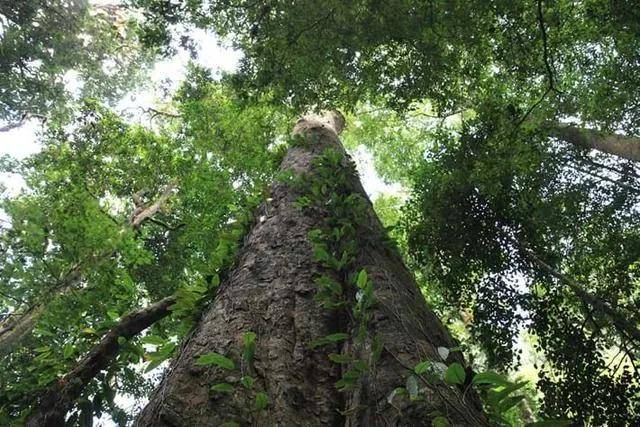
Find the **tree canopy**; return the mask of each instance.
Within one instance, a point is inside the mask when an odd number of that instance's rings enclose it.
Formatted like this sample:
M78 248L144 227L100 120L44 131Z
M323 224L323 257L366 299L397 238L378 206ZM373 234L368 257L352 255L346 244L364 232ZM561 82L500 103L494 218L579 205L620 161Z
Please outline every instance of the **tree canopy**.
M372 155L376 171L385 182L398 184L402 191L377 197L373 205L423 290L423 295L455 334L474 374L493 372L530 381L519 398L503 411L498 422L513 426L550 419L589 425L633 425L640 420L640 277L640 108L640 14L633 1L590 0L448 1L384 0L265 2L242 0L183 1L133 0L117 6L96 6L84 1L27 1L0 4L0 118L8 131L30 117L47 118L38 153L24 159L2 158L0 171L21 175L27 184L19 195L1 200L0 269L0 424L23 423L52 385L79 364L117 326L170 297L171 311L163 305L149 330L121 333L113 359L86 381L71 400L69 423L83 425L107 412L117 424L129 424L137 412L119 405L117 396L139 401L148 395L164 362L180 354L182 341L214 296L242 241L268 183L280 178L276 168L291 140L288 132L297 117L310 110L341 108L348 121L342 140L349 151L364 150ZM125 93L141 86L153 61L175 54L176 45L192 49L191 29L201 28L229 41L244 54L239 70L218 79L202 67L191 63L178 90L153 110L154 123L134 124L113 106ZM64 81L71 75L83 84L75 95ZM487 412L490 406L493 390L483 396Z

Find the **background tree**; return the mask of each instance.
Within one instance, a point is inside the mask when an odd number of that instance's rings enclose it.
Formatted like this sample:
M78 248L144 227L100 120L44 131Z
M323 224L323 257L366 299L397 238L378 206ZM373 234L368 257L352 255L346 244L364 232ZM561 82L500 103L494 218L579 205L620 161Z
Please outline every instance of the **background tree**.
M124 123L116 116L98 105L87 105L70 132L62 128L50 130L41 152L9 167L25 176L30 190L17 198L2 201L9 225L2 232L1 306L3 335L18 320L38 306L38 317L12 346L12 353L3 359L1 406L5 419L27 414L35 392L68 370L127 312L174 294L178 300L172 309L177 319L155 327L152 352L147 345L147 356L138 336L133 338L118 355L118 361L88 385L79 413L87 416L109 409L114 419L124 421L127 415L113 405L114 389L140 397L148 391L148 382L135 367L142 355L156 366L173 354L178 339L188 330L207 291L218 283L223 266L232 260L235 246L251 216L249 208L273 172L274 151L270 148L287 116L271 108L244 106L226 89L210 81L206 74L196 69L179 94L181 121L158 133ZM151 213L148 208L161 201Z

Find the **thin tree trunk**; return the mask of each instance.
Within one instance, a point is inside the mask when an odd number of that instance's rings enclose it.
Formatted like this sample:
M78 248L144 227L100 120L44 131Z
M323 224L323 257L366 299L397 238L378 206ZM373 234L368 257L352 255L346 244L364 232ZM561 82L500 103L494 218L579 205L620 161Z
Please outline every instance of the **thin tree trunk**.
M26 336L31 332L46 309L48 304L47 302L37 302L22 313L18 314L14 314L0 325L0 358L10 354L14 349L22 340ZM64 295L75 287L81 279L79 267L75 267L67 276L53 291L53 295L49 295L47 301L52 301L53 299Z
M637 162L640 161L640 138L626 136L613 133L604 133L596 130L561 124L557 124L549 127L549 133L553 136L579 147L589 149L593 149Z
M26 420L25 427L55 427L64 425L66 415L89 382L102 370L106 368L116 356L120 347L118 340L121 336L126 339L131 338L158 321L170 314L170 307L175 301L175 296L169 296L149 306L130 313L123 317L117 325L111 329L91 351L75 365L72 370L43 392L39 399L35 412Z
M424 360L439 361L438 347L452 348L456 345L434 314L428 309L418 287L398 254L383 241L385 233L354 172L348 185L365 201L357 235L357 264L366 270L372 281L376 303L372 310L364 343L354 338L357 326L348 310L326 310L314 298L319 287L314 281L323 270L314 258L314 251L308 233L322 225L327 213L319 209L300 209L295 202L302 193L287 182L275 182L271 188L271 196L259 208L258 221L248 235L229 278L219 286L214 304L206 313L137 420L138 426L215 426L230 422L245 425L313 426L318 425L378 426L389 425L429 425L437 415L447 417L452 425L486 425L478 399L472 390L461 391L440 381L417 381L423 399L411 401L405 396L394 397L394 389L405 386L414 366ZM281 171L313 175L312 163L327 147L344 151L337 137L344 124L342 117L331 114L322 118L307 117L299 121L293 132L305 138L305 143L291 148L282 162ZM369 368L352 391L340 392L335 385L349 367L329 361L329 353L353 357L366 362ZM311 346L314 341L341 332L349 333L346 341L318 347ZM243 342L249 331L257 334L253 359L242 358L247 346ZM205 364L213 351L234 362ZM378 358L372 357L375 340L384 345ZM451 353L446 363L463 362L459 353ZM250 375L253 385L241 386ZM351 167L345 155L343 167ZM265 410L258 411L264 402L268 400Z

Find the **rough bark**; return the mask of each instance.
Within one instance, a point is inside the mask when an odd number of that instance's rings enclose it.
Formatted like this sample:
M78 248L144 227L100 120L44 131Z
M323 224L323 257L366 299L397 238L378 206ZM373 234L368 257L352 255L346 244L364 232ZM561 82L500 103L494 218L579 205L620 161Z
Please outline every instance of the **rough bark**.
M169 296L148 307L134 311L123 317L117 325L109 331L91 351L75 365L73 369L42 393L38 400L38 405L33 414L26 420L25 427L52 427L63 426L66 414L71 408L76 400L82 393L89 382L102 370L106 368L117 355L120 346L118 342L119 336L127 339L131 338L161 319L171 314L169 308L175 301L175 297Z
M613 133L604 133L596 130L567 125L557 124L549 127L549 133L553 136L579 147L589 149L593 149L630 160L636 161L640 161L640 138L630 137Z
M214 304L206 313L137 420L137 426L172 426L217 425L230 422L246 425L312 426L317 425L381 426L386 425L431 425L435 410L448 417L452 425L484 425L485 421L476 395L469 389L465 395L456 388L442 384L420 385L426 397L423 401L411 402L406 398L398 398L389 404L388 397L396 387L403 387L413 367L423 359L439 360L437 348L456 346L444 327L426 305L418 287L396 251L383 242L384 231L354 172L350 186L366 200L363 224L359 224L357 264L366 269L373 282L376 305L368 325L368 336L381 338L384 348L378 361L371 360L371 337L363 345L352 340L313 349L310 343L335 332L351 332L356 328L347 312L324 310L314 299L318 286L313 280L322 269L315 260L308 232L321 226L325 212L297 208L294 203L301 194L287 183L277 182L272 185L269 198L259 208L258 221L248 235L238 257L236 266L218 289ZM337 136L345 122L340 116L333 114L322 118L307 117L298 122L293 132L306 140L305 144L290 148L281 165L281 170L292 170L296 175L313 174L312 161L329 146L343 151ZM352 354L369 361L371 367L354 391L339 392L335 385L346 368L328 360L328 353ZM236 361L237 369L227 370L214 366L201 366L196 363L198 357L210 352L222 354ZM241 362L242 337L248 330L258 334L253 365ZM237 385L232 392L220 394L210 390L217 383L235 383L241 375L252 375L256 381L251 391ZM269 398L268 409L259 413L251 409L256 391L265 391ZM463 361L453 353L447 362ZM344 165L349 168L345 154Z

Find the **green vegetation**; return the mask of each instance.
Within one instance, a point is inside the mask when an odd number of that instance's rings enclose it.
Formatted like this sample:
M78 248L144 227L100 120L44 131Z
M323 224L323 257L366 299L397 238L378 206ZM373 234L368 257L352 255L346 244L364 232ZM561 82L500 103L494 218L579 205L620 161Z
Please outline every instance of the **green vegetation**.
M254 208L269 196L269 183L280 179L298 190L297 209L325 211L324 222L308 236L318 266L316 302L325 310L344 310L359 327L337 330L314 341L343 372L336 391L350 393L364 380L385 345L367 331L375 282L357 261L361 198L348 191L355 167L343 164L341 153L326 151L314 165L314 175L298 178L277 169L287 149L303 142L288 136L295 119L313 109L340 108L348 122L341 139L348 151L367 150L380 177L403 191L377 196L372 203L386 229L385 246L400 253L421 287L425 300L451 330L460 346L437 348L442 360L427 360L410 367L401 387L389 391L388 404L404 396L414 403L424 399L427 385L477 391L491 425L636 425L640 420L640 166L640 11L632 0L498 0L494 1L334 0L285 2L136 0L102 7L89 2L25 0L0 4L0 139L32 117L41 119L40 152L22 159L0 156L0 172L22 176L26 187L17 195L0 199L0 425L21 425L35 411L45 390L68 379L67 375L128 315L170 297L176 302L148 330L117 339L115 357L77 389L69 407L69 425L89 425L92 418L107 414L119 425L129 425L137 413L118 406L117 396L139 401L149 396L165 364L180 354L182 343L214 301L217 287L224 283L248 231L257 220ZM154 121L136 124L114 105L127 93L141 89L154 62L194 46L189 32L197 27L227 38L245 55L237 72L215 79L210 71L191 62L178 90L152 110ZM274 405L273 395L256 386L256 341L264 331L245 331L240 358L214 352L199 357L197 365L229 371L229 380L212 386L211 395L242 394L256 421ZM334 353L335 346L352 337L358 345ZM82 84L75 94L65 82L71 77ZM444 411L431 425L450 425ZM447 358L449 353L464 354L466 364Z

